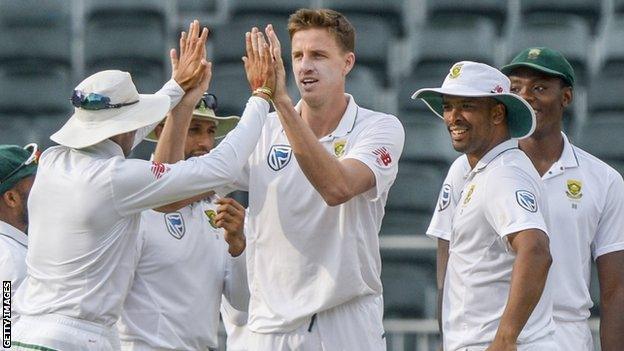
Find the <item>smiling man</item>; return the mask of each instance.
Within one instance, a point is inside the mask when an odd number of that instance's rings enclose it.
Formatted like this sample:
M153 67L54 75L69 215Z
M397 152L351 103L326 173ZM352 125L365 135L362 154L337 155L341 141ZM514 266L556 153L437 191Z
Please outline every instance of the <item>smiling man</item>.
M528 103L509 92L510 82L501 72L484 64L466 61L457 63L452 67L441 88L420 89L412 97L422 99L437 116L442 117L448 128L453 147L464 154L452 166L447 179L460 179L454 182L445 182L438 207L427 234L438 238L438 284L442 293L441 321L444 351L467 350L557 350L553 340L552 301L549 289L544 289L551 261L546 225L543 214L548 212L542 197L544 191L538 175L527 156L518 147L518 139L531 135L535 127L535 117Z
M587 321L592 303L589 291L592 256L597 264L600 287L601 349L605 351L620 350L624 342L624 248L624 182L621 175L605 163L583 150L571 144L566 135L562 131L562 122L565 110L572 102L575 77L573 68L561 53L546 47L533 47L524 50L501 70L511 79L511 92L517 94L530 103L536 113L537 125L535 133L520 142L520 147L530 158L543 180L550 209L551 245L554 262L552 271L554 304L555 336L557 343L563 349L573 351L593 351L592 337Z
M279 42L271 26L266 27L270 42L275 48L277 83L272 99L277 111L269 116L256 149L249 162L247 176L240 180L242 189L249 189L249 208L247 242L248 272L251 296L249 321L251 350L386 350L382 321L383 309L381 278L381 264L378 236L388 192L396 176L404 139L404 130L396 117L359 107L352 96L345 93L345 79L355 63L355 30L342 14L326 9L301 9L291 16L288 25L292 47L292 67L302 99L294 106L287 92Z

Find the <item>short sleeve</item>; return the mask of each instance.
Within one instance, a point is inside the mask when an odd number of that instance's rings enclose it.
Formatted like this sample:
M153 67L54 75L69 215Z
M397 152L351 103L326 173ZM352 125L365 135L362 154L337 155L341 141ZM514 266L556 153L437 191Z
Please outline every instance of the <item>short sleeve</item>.
M598 222L598 227L592 245L594 259L595 259L605 254L617 251L624 250L624 182L621 175L615 172L611 172L614 176L606 193L606 201L601 215Z
M486 181L486 218L499 236L503 237L523 230L538 229L547 234L547 227L544 219L547 212L546 203L541 198L543 191L541 184L538 180L533 180L530 175L518 167L509 166L507 167L498 167L490 172Z
M429 226L426 232L428 236L445 240L450 240L452 231L453 218L457 204L461 197L461 193L465 183L465 176L470 170L470 166L465 155L462 155L455 160L451 166L442 186L436 206Z
M376 123L370 126L368 130L362 133L344 157L358 160L365 164L374 173L376 185L374 190L364 193L369 200L374 201L389 190L395 179L398 171L398 162L402 152L405 137L403 127L396 117L389 115L382 115Z

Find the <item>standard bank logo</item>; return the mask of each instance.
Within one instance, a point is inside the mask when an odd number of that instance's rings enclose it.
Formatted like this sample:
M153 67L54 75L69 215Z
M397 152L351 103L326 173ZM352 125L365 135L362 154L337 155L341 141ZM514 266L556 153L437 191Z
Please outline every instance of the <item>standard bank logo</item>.
M278 171L282 169L288 164L291 159L292 153L292 148L288 145L273 145L270 149L267 160L269 167L275 171Z
M450 184L444 184L442 188L441 192L439 196L438 207L438 211L442 211L446 209L449 206L452 188Z
M528 191L524 190L520 190L516 192L516 198L519 205L526 210L530 212L537 212L538 207L535 195Z
M185 226L184 221L182 215L178 212L173 212L165 214L165 221L167 229L170 234L177 239L181 239L185 233Z

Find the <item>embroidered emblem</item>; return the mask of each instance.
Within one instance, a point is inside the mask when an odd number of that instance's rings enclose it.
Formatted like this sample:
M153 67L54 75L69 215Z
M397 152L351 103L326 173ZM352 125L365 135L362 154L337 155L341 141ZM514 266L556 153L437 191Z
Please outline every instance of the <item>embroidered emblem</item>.
M446 209L449 206L451 193L452 188L450 184L444 184L442 187L438 203L438 211L442 211Z
M165 221L167 229L171 235L177 239L181 239L185 233L185 227L184 220L180 212L173 212L165 214Z
M463 63L458 63L451 68L449 75L450 78L454 79L459 77L460 76L463 65Z
M571 199L578 200L583 196L582 191L582 182L579 180L572 179L568 179L567 182L567 188L566 195Z
M210 225L214 228L218 228L215 219L217 214L216 213L214 210L211 209L209 210L204 211L205 215L208 217Z
M530 49L527 55L527 58L532 60L537 59L537 58L541 53L541 49L537 48L532 48L534 49Z
M334 142L333 147L334 151L334 155L338 158L342 157L345 153L347 140L343 139L342 140L338 140Z
M524 190L518 190L520 191L516 191L516 199L519 205L526 210L533 213L537 212L538 207L535 195L528 191Z
M464 197L463 205L467 205L470 201L473 193L476 186L477 185L473 184L468 188L468 191L465 198Z
M389 151L386 147L381 147L373 151L373 154L377 156L376 162L381 166L387 167L388 166L392 163L392 159L391 155Z
M291 159L292 153L292 148L288 145L273 145L270 149L267 160L269 167L275 171L278 171L282 169L288 164Z
M495 93L502 94L504 92L504 88L502 86L498 85L497 85L492 89L491 93Z
M162 163L152 161L151 171L157 180L161 178L163 174L167 173L170 169L170 168Z

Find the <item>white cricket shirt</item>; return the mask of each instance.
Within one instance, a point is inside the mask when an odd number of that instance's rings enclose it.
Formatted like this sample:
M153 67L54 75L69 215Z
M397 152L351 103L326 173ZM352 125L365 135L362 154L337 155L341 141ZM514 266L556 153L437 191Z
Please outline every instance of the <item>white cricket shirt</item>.
M553 257L553 265L551 269L553 284L554 316L557 321L583 321L588 319L590 315L589 309L593 305L589 291L591 268L591 259L611 252L624 250L624 182L621 175L608 165L586 152L570 144L564 134L564 147L561 157L542 177L546 189L550 212L550 223L551 253Z
M16 295L16 305L19 313L28 315L59 314L112 327L120 314L123 302L132 282L136 258L136 243L142 211L154 208L199 194L226 184L238 176L256 144L270 105L261 98L251 97L237 127L209 154L173 164L162 164L136 159L125 159L120 146L108 139L88 148L76 149L60 146L50 148L42 154L36 178L29 197L30 229L27 259L28 275L23 285ZM142 138L146 131L142 131L135 138Z
M549 284L551 284L554 304L554 319L560 321L582 321L588 319L593 305L589 291L591 268L591 259L612 252L624 250L624 181L619 173L600 160L570 143L564 133L564 147L560 159L542 176L549 208L548 221L551 225L549 229L550 244L553 261L549 275ZM449 241L453 208L459 202L460 190L470 169L466 156L461 156L453 163L444 183L450 186L442 189L437 208L427 233ZM449 198L445 189L452 189Z
M223 238L224 230L216 227L214 219L218 205L213 202L219 198L214 196L209 199L195 203L172 213L162 213L150 210L142 212L138 244L139 259L131 288L126 298L118 325L120 339L127 342L138 341L156 349L201 350L218 347L219 310L222 294L238 309L247 310L249 297L244 254L234 258L228 252L228 245Z
M375 176L376 186L341 205L329 207L310 183L298 165L280 121L275 113L269 115L256 149L250 158L246 176L240 181L242 189L249 188L249 231L247 237L248 278L251 292L249 324L250 330L260 333L288 332L309 321L312 315L365 295L381 295L382 289L380 277L381 267L378 236L388 192L395 179L404 141L404 130L396 117L358 107L351 95L346 95L349 99L348 106L337 128L319 141L331 155L340 159L351 158L361 161L371 169Z
M26 234L13 226L5 222L0 220L0 279L2 282L7 281L11 281L11 296L12 298L26 276L26 256L28 245L28 238ZM14 322L17 315L13 307L12 316Z
M467 175L459 200L456 204L452 220L449 254L443 299L444 350L459 350L466 347L487 345L493 340L508 299L515 254L509 245L506 236L527 229L538 229L548 233L543 214L548 212L542 183L530 160L517 146L517 140L508 140L498 145L488 152ZM552 333L554 326L552 320L552 298L548 285L517 340L519 344L528 344ZM441 212L448 210L450 205L443 204ZM454 169L462 169L459 164L454 164ZM428 230L429 235L436 235L434 231Z

